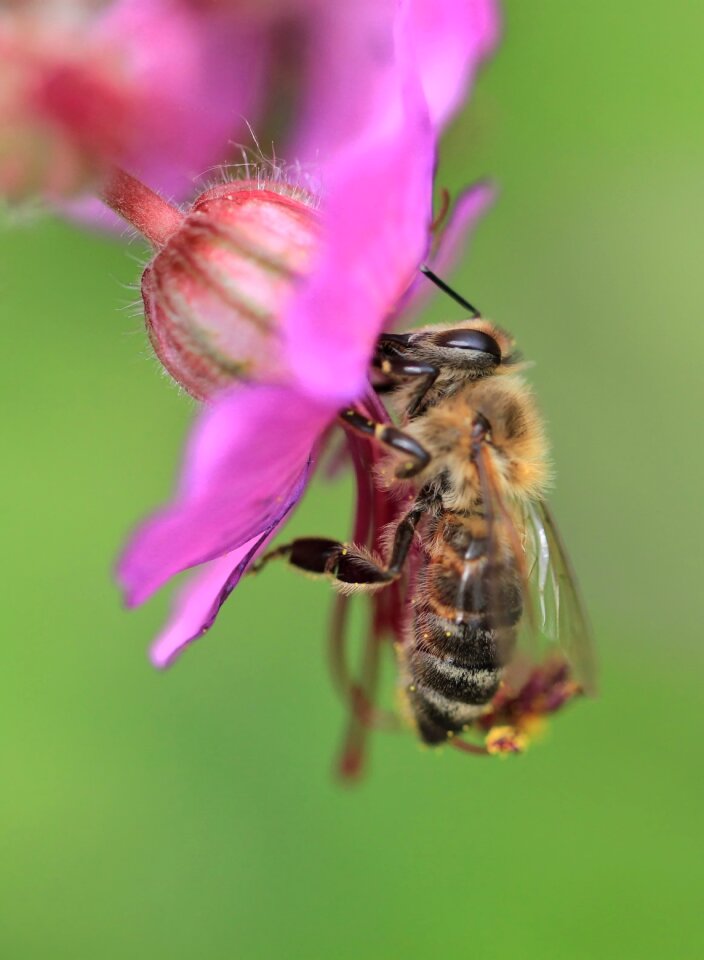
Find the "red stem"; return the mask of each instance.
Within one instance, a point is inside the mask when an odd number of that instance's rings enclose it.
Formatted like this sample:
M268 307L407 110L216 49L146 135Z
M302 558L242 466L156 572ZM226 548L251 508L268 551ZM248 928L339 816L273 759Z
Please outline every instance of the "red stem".
M103 187L102 198L106 204L133 226L157 248L162 247L183 222L184 216L180 211L138 180L119 168L114 168Z
M473 744L459 738L454 738L448 741L449 745L463 752L470 753L477 756L490 756L489 752L485 747Z

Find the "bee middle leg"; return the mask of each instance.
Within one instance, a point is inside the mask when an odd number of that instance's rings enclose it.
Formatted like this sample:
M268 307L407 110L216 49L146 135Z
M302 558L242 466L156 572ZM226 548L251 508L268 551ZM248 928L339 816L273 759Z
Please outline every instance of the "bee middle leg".
M340 412L339 418L345 426L362 436L372 438L393 452L402 454L405 459L396 471L396 477L400 479L410 478L418 474L429 464L431 457L427 450L414 438L390 424L377 423L353 408L349 408Z

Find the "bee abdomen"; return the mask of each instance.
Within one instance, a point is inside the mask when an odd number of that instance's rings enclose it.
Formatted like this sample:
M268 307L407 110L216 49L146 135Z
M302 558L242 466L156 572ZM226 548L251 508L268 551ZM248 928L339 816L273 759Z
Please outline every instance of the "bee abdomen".
M426 607L416 619L413 644L407 655L406 662L410 680L408 693L419 734L425 743L434 744L445 742L450 734L460 731L483 711L499 687L503 665L509 653L502 643L500 648L493 631L478 623L458 623L442 618Z
M410 657L409 664L414 683L418 689L435 691L446 699L457 703L473 705L483 705L491 699L498 688L500 677L500 670L498 666L488 667L464 666L451 658L438 657L431 653L421 649L415 649Z
M410 675L409 696L420 736L428 745L447 741L448 734L459 731L483 711L499 687L504 657L499 649L492 631L483 628L477 624L453 623L427 610L416 621L413 649L408 654L407 664Z
M487 617L474 617L469 620L458 623L440 615L427 607L416 616L414 628L414 650L426 651L440 658L449 659L461 666L479 669L490 669L501 666L505 663L506 648L504 643L499 647L495 632L490 626Z
M421 685L412 684L408 693L419 733L423 741L430 745L446 742L449 734L460 731L470 722L484 711L484 705L465 704L450 700L431 688L426 688Z
M412 640L405 652L409 700L421 738L428 744L441 743L483 713L499 688L504 667L513 652L517 627L522 615L522 591L513 556L500 541L492 540L487 519L480 514L466 515L445 513L438 521L428 548L428 558L419 586L421 602L417 604Z
M522 614L522 594L513 569L505 565L492 568L482 564L466 578L459 573L458 569L444 564L436 563L429 568L427 587L427 604L438 614L454 622L458 617L468 622L474 621L485 628L513 626L519 621Z

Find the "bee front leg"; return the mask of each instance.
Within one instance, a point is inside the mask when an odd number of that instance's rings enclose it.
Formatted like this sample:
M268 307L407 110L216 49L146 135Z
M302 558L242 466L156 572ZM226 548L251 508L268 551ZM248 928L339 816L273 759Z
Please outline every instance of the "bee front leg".
M388 382L375 385L374 389L380 393L392 391L399 386L398 380L406 380L419 379L419 386L414 399L407 412L409 417L414 417L422 407L424 399L435 383L440 374L440 370L436 365L411 359L399 351L410 346L409 335L382 334L378 341L372 364L373 368L392 379Z
M408 434L389 424L378 423L368 418L353 408L349 408L339 413L339 418L345 426L362 436L372 438L395 453L400 453L406 458L396 472L396 477L400 479L406 479L414 476L421 472L430 462L431 456L420 443Z

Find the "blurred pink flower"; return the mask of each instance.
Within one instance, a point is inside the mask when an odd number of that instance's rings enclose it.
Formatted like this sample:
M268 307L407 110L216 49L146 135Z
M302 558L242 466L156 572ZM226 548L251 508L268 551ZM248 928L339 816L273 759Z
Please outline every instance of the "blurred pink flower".
M107 6L87 3L33 5L0 13L0 192L14 199L35 192L54 200L84 191L114 163L127 167L171 195L184 195L192 189L193 178L226 156L230 136L243 130L243 117L256 116L260 108L264 62L261 29L244 24L224 32L218 16L203 17L181 0L119 0Z
M117 164L169 196L182 199L191 192L194 179L235 158L235 142L250 142L249 122L263 144L272 136L279 152L302 163L327 161L373 122L386 123L384 85L393 86L393 68L388 57L389 25L406 5L414 27L419 73L434 125L441 126L456 108L478 61L489 51L497 35L495 0L251 0L71 0L15 4L0 17L0 193L13 198L37 192L53 200L83 192L111 164ZM72 208L95 217L96 204Z
M272 371L258 370L254 381L221 390L210 399L189 443L179 488L172 503L149 520L136 534L119 563L118 575L129 605L140 604L177 572L203 565L178 595L172 617L152 648L152 662L161 667L211 626L220 607L251 563L275 534L301 496L324 441L340 409L352 403L367 409L368 369L377 336L391 322L428 251L431 237L433 171L438 124L459 101L455 60L445 83L423 71L432 60L428 21L416 19L412 3L387 24L386 43L377 45L358 89L343 86L345 110L356 120L345 143L331 101L316 122L301 126L301 142L333 143L320 167L320 210L315 214L317 234L304 268L293 272L289 288L277 303L278 356ZM185 301L214 293L229 303L236 292L222 273L235 273L240 261L225 260L237 245L229 230L237 218L226 210L213 219L212 194L219 204L242 191L236 182L209 192L184 215L172 210L151 233L158 252L149 274L150 318L162 324L176 321L168 336L169 356L191 350L192 323L200 323L203 302L219 317L217 324L197 336L224 335L225 314L209 300L186 302L188 344L179 326ZM480 187L460 203L455 233L471 224L489 199L488 188ZM185 265L190 280L186 285L165 286L159 258ZM188 388L207 396L207 377L225 368L211 366L194 390L191 368L182 374L180 354L170 368ZM465 78L474 70L473 58L487 49L467 35ZM131 216L120 202L113 204L148 235L144 212ZM195 226L198 236L219 236L200 247L188 239ZM453 33L453 19L439 19L442 30ZM323 134L326 121L332 130L329 142ZM233 323L239 323L238 308L232 308ZM425 50L423 61L416 58L418 46ZM433 89L433 103L426 100L426 89ZM463 10L473 4L449 4ZM287 265L285 247L279 254Z

